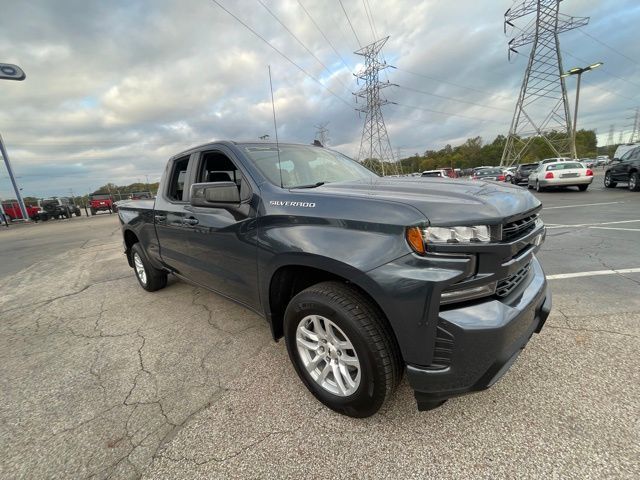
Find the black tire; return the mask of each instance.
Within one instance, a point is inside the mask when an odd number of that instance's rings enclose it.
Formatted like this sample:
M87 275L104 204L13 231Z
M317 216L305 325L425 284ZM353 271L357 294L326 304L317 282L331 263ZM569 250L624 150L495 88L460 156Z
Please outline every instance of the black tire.
M611 179L611 175L609 171L608 170L605 174L604 181L604 186L607 188L614 188L617 186L617 182L615 182Z
M152 266L148 260L140 244L138 242L132 246L130 254L134 266L133 268L137 279L142 288L150 292L156 291L165 287L167 283L167 273ZM146 279L141 278L141 274L138 273L135 262L136 258L140 259L146 275Z
M76 216L79 217L81 216L81 210L78 209L75 213Z
M637 172L632 172L629 176L629 180L628 187L630 191L634 191L635 192L640 191L640 174Z
M536 181L535 188L537 192L544 192L545 188L540 186L539 181Z
M339 282L322 282L306 289L296 295L289 303L286 309L284 321L284 334L289 356L298 375L305 385L316 398L325 405L338 413L357 418L367 417L376 413L395 390L401 379L404 367L399 350L392 332L383 314L375 304L357 289ZM360 382L356 390L348 396L340 396L330 392L315 381L304 366L297 347L296 334L300 322L310 315L319 315L328 319L339 327L353 346L360 365Z
M95 216L96 214L96 213L95 209L91 208L90 210L91 216Z
M578 187L579 191L583 192L587 190L589 185L587 184L583 184L585 185L578 185Z

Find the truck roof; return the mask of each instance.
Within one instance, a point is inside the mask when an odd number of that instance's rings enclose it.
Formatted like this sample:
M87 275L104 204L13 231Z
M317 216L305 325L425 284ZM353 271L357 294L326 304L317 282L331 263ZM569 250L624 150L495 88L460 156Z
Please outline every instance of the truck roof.
M249 140L245 141L229 140L220 140L218 141L213 141L191 147L188 149L174 155L170 158L177 158L193 152L194 150L198 150L208 146L223 145L230 147L231 146L258 146L265 147L288 146L300 146L321 148L325 148L327 147L322 147L312 144L306 144L286 142L273 142Z

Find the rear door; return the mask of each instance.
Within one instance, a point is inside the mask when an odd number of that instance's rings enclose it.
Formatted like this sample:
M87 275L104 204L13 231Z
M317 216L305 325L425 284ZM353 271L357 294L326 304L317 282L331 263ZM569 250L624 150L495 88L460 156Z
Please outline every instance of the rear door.
M260 308L257 280L257 237L256 222L258 199L257 188L250 180L248 173L242 169L242 164L232 151L224 146L198 152L194 179L194 183L234 182L239 190L241 201L239 205L227 205L200 207L190 205L186 207L187 214L184 222L188 224L188 238L192 280L222 294L256 309Z
M194 155L187 155L170 160L167 165L165 173L166 180L157 195L151 221L155 224L159 247L159 254L164 264L177 273L189 278L192 273L192 267L188 250L188 238L191 232L188 225L185 225L184 220L186 212L184 208L188 205L187 198L187 190L190 184L189 177L191 172Z
M622 156L621 161L614 164L611 168L611 177L616 181L628 181L629 172L631 164L637 159L640 159L640 146L627 152Z

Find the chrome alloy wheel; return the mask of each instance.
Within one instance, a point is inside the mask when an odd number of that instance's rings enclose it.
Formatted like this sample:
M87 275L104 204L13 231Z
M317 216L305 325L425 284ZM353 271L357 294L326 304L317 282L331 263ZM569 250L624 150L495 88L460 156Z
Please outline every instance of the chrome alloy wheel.
M296 330L296 343L298 352L304 367L315 382L328 392L338 396L345 397L353 394L359 387L361 376L361 369L357 354L351 342L341 329L329 319L319 315L308 315L300 321Z
M635 190L636 188L636 183L637 179L636 175L632 174L629 177L629 184L628 186L630 190Z
M147 276L142 260L139 255L138 253L134 253L133 257L134 261L134 265L136 273L141 282L145 285L147 284Z

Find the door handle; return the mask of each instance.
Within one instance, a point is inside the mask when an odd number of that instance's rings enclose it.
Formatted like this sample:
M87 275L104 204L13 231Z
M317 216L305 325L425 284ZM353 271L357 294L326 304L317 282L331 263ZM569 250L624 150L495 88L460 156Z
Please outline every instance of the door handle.
M156 222L162 222L166 220L166 215L154 215L154 218Z
M199 222L198 218L190 217L188 218L184 218L183 221L184 224L193 225L197 225Z

